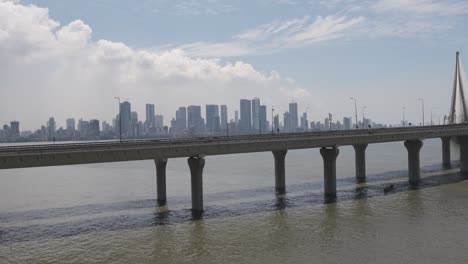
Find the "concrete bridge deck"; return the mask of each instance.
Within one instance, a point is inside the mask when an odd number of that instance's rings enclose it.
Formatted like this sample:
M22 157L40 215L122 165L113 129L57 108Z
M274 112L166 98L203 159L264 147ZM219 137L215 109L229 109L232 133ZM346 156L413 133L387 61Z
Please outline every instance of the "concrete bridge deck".
M166 199L166 188L165 184L167 159L172 158L188 157L192 183L192 209L199 211L203 210L202 174L205 163L204 156L269 151L273 152L275 168L275 184L277 192L281 193L285 192L285 158L288 150L296 149L319 148L324 162L324 179L325 196L336 197L336 158L339 153L339 146L353 145L356 156L356 177L365 181L365 151L368 144L389 142L404 141L408 152L408 167L409 183L416 184L420 181L419 162L419 152L422 146L422 140L432 138L442 138L442 162L446 165L450 165L450 139L456 137L460 145L461 172L468 172L468 124L452 125L397 128L349 130L347 131L335 131L271 134L219 137L184 138L153 140L109 141L60 144L22 145L0 147L0 169L7 169L50 166L142 160L154 160L156 165L157 177L158 200L164 203Z

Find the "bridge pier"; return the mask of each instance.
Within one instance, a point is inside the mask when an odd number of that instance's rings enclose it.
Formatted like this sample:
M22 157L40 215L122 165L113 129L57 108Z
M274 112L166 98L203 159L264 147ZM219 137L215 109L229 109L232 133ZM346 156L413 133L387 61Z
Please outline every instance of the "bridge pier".
M358 182L362 182L365 181L366 175L366 159L365 152L368 145L369 144L361 144L357 145L353 145L353 147L355 151L355 164L356 178Z
M287 150L279 150L277 151L273 151L274 160L275 164L275 189L278 194L282 194L285 193L286 186L285 179L285 157L287 153Z
M324 167L324 188L325 198L336 198L336 159L339 153L339 149L335 147L328 148L323 146L320 150L320 153L323 159Z
M460 136L458 137L458 141L460 148L460 170L462 174L467 175L468 173L468 136Z
M443 167L448 168L451 166L451 151L450 144L451 138L449 137L443 137L441 138L442 142L442 161Z
M190 168L191 176L191 186L192 206L192 210L195 211L201 212L204 210L203 203L203 170L205 163L205 159L201 157L191 157L187 159Z
M420 179L420 150L423 146L423 142L420 140L408 140L404 142L404 144L408 152L408 167L409 183L413 185L419 183Z
M160 205L162 205L166 204L167 197L166 196L166 171L167 159L157 159L159 160L154 160L156 167L156 173L157 193L157 200Z

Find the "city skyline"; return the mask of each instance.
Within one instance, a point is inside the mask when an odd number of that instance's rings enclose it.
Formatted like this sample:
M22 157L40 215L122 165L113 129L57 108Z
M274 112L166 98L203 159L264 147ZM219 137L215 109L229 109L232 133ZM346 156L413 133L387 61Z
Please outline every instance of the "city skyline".
M88 120L98 117L103 120L110 120L115 112L115 97L129 98L138 113L144 114L147 101L153 103L164 116L171 116L175 107L182 105L226 104L229 110L235 108L238 98L261 98L264 105L283 105L283 101L294 101L309 109L309 118L317 120L331 112L338 116L351 116L355 109L349 97L358 98L359 107L367 106L368 117L395 125L401 118L403 106L408 120L417 120L420 114L419 98L424 97L427 107L427 116L431 108L436 116L441 118L448 113L454 64L454 53L459 49L463 61L467 39L462 33L467 21L468 4L462 1L405 1L396 6L389 1L357 1L352 8L345 1L334 1L326 5L322 2L280 1L264 1L248 4L237 3L203 2L184 10L201 11L192 13L181 13L180 5L174 5L169 2L151 2L147 8L138 3L125 3L118 1L112 6L71 1L64 5L52 0L10 1L0 0L0 56L2 68L2 96L9 99L0 104L1 123L20 119L27 129L33 129L41 125L53 112L57 120L80 116ZM122 24L118 13L113 17L106 16L108 8L119 8L141 12L140 22L134 19L122 19L129 24ZM240 23L236 18L242 11L263 11L260 16L248 16ZM227 30L199 30L201 21ZM161 17L146 13L145 10L157 10ZM159 19L163 19L167 28L161 28ZM218 12L206 12L206 6ZM287 43L286 39L293 39L296 43ZM279 9L284 16L276 17ZM412 24L404 19L413 17ZM124 29L115 31L115 25Z

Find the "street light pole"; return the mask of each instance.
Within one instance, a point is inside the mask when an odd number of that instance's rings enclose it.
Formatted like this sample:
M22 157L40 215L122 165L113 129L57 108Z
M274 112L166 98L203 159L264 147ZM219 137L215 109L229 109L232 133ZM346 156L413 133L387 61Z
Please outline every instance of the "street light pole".
M405 107L402 108L403 112L403 127L407 126L406 125L405 116Z
M349 99L354 100L355 111L355 115L356 129L358 129L358 125L357 112L357 100L354 98L352 97Z
M274 134L274 109L275 111L274 106L272 106L271 113L272 111L271 118L271 122L272 134Z
M425 124L425 122L424 113L425 115L424 110L424 99L422 98L417 99L420 100L422 104L422 126L426 125Z
M365 128L364 124L365 122L365 112L363 111L367 108L365 105L363 108L362 106L362 111L363 121L362 119L363 124L362 126L364 130Z
M122 121L121 112L121 106L120 97L115 97L116 100L117 98L119 105L119 140L121 144L122 142L122 126L121 119Z

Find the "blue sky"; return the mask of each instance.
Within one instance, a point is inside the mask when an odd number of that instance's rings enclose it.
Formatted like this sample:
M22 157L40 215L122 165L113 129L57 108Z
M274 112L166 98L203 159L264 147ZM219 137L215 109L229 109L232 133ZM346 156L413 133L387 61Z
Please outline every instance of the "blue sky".
M224 85L223 89L239 90L235 93L216 90L218 76L195 82L189 88L197 91L185 98L179 90L173 97L165 92L180 84L190 86L190 78L182 80L149 80L139 76L131 78L142 78L132 84L144 86L152 82L154 89L127 90L121 82L111 83L116 86L123 85L118 91L105 90L111 93L129 97L142 115L145 100L155 103L168 122L178 105L213 103L227 103L231 112L238 107L238 99L259 96L267 104L281 105L285 111L290 100L298 101L302 112L307 105L311 109L309 115L316 120L325 118L330 111L340 118L353 115L353 106L349 96L357 97L360 106L367 106L368 115L376 121L398 123L401 118L401 108L405 105L408 118L414 122L420 119L420 104L417 99L424 96L428 117L431 108L437 118L448 112L456 51L460 51L465 61L468 41L468 2L463 0L332 0L327 1L269 0L246 1L204 0L154 0L138 1L108 0L81 1L41 0L25 0L14 3L28 8L32 4L48 10L47 18L60 24L49 29L55 35L62 28L77 20L81 22L79 29L90 27L89 37L86 41L89 50L105 40L112 44L120 43L134 52L143 51L153 54L177 51L183 52L183 57L198 65L214 61L220 72L235 71L236 80ZM112 100L107 100L102 92L101 105L81 110L78 104L58 118L81 115L86 118L110 119L114 113L99 107L111 108ZM94 83L98 83L103 77L89 77L80 87L84 93L95 91ZM67 104L45 108L52 113L37 114L36 119L46 118ZM28 119L22 115L9 112L3 119ZM170 65L181 58L171 58L166 62ZM244 64L231 67L226 66L237 62ZM259 89L257 77L263 80ZM165 94L165 100L161 100L161 94ZM244 84L246 89L237 89ZM51 84L59 86L61 81Z

